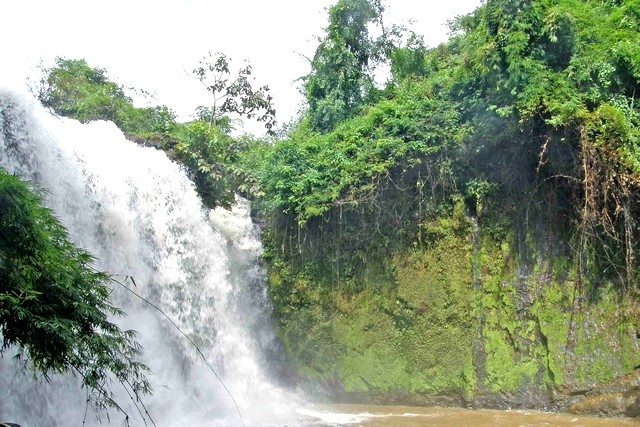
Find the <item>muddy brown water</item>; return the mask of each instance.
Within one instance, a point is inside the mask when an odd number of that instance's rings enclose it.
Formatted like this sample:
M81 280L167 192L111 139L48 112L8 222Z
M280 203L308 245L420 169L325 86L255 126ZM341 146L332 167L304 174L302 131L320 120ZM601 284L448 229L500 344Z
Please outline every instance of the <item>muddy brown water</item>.
M395 427L442 426L464 426L477 427L500 426L513 427L536 426L564 426L587 427L640 426L640 419L620 418L605 418L589 417L524 410L503 411L497 410L470 410L458 408L451 408L433 407L429 408L394 406L352 405L317 405L305 411L307 416L319 419L315 425L338 426L388 426Z

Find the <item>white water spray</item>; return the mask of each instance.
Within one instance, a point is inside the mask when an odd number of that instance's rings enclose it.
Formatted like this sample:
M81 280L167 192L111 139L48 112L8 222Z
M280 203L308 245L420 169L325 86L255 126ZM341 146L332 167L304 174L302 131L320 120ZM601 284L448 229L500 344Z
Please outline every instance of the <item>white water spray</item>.
M223 379L236 400L247 425L279 425L296 423L296 398L275 385L268 376L268 353L275 340L269 325L268 306L259 259L261 248L256 228L250 220L248 202L239 199L232 211L204 209L189 179L181 168L156 149L141 147L127 140L111 122L96 122L86 125L52 116L30 99L0 89L0 166L46 190L43 200L69 231L71 240L96 256L95 268L120 277L135 277L135 291L162 308L201 349ZM143 361L151 368L154 393L146 402L151 416L160 426L197 425L240 425L233 402L184 337L154 310L122 290L114 289L114 302L128 313L119 325L139 331L138 339L144 348ZM21 373L5 353L0 365L0 421L14 421L26 426L55 425L82 425L86 408L86 394L79 388L77 379L53 378L51 382L35 381ZM127 408L132 425L140 425L142 420L130 402ZM87 425L98 424L97 416L89 408ZM120 424L123 416L112 412L111 423Z

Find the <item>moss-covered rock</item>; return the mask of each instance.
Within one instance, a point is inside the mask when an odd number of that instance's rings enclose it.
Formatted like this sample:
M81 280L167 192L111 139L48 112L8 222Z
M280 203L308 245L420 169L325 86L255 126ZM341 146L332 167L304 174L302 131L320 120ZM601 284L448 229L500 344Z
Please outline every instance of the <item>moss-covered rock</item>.
M303 383L321 385L326 393L340 400L426 404L433 403L506 408L567 409L570 405L575 413L634 414L634 396L620 388L593 395L588 394L600 385L630 373L640 364L639 342L637 332L637 306L634 300L604 286L586 296L569 263L562 259L539 261L526 270L518 266L512 253L511 235L498 240L481 230L475 238L465 222L455 218L432 226L440 227L437 238L427 245L398 253L388 263L393 269L383 273L363 266L363 275L349 279L360 282L345 289L328 280L295 270L283 262L271 262L270 286L280 324L280 335Z

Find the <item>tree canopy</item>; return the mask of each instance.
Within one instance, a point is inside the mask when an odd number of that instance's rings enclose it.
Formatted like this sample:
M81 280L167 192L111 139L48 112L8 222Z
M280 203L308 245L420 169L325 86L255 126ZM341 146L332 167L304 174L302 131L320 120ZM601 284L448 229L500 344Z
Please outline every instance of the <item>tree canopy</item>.
M265 127L269 133L273 133L275 124L275 110L272 103L273 99L269 93L270 89L267 85L256 88L252 86L252 66L247 63L239 69L236 75L232 75L231 68L231 61L226 55L219 53L215 55L210 53L201 59L198 65L192 72L213 97L213 104L208 107L200 107L200 111L205 114L202 118L209 119L210 125L221 120L227 114L236 114L250 119L254 118L259 122L264 122Z
M264 192L261 202L270 213L297 224L283 235L293 246L307 234L332 225L341 229L340 239L344 240L355 221L362 224L354 240L367 253L367 230L380 230L379 241L399 241L394 232L416 239L431 215L454 205L453 200L462 197L473 215L489 204L512 223L542 221L580 247L581 271L605 271L625 289L637 280L637 219L640 215L640 111L640 51L637 46L640 23L640 1L490 0L472 13L458 18L452 25L453 35L447 43L428 50L415 35L402 47L386 49L394 78L384 91L364 102L371 81L367 71L375 52L375 41L368 34L368 24L380 22L381 7L377 2L339 1L330 10L326 36L321 39L305 87L310 112L288 139L275 144L268 160L248 167ZM349 212L360 212L361 221L349 216L350 225L344 225ZM392 222L388 214L399 211ZM518 206L527 206L528 212L521 212Z
M311 62L312 71L305 79L304 91L309 105L309 112L312 129L325 132L331 130L340 122L352 116L363 104L373 87L372 68L375 62L383 58L383 48L386 41L385 33L378 37L373 37L370 33L370 26L375 25L384 31L381 20L383 8L379 0L340 0L329 9L329 22L325 36L321 39Z

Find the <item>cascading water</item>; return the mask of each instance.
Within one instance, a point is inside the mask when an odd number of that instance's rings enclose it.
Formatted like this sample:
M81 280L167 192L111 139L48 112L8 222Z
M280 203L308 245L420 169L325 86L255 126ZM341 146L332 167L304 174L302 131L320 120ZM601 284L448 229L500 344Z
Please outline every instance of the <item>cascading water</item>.
M73 241L96 256L95 267L123 279L126 275L135 278L136 291L161 307L202 350L234 396L247 426L296 423L296 398L276 385L267 375L270 347L276 343L268 322L268 305L263 284L263 275L258 262L261 248L257 232L250 219L248 203L240 198L232 210L217 209L207 212L183 170L157 149L141 147L127 140L111 122L96 122L86 125L52 116L29 98L0 89L0 166L46 190L44 200L68 230ZM139 331L138 341L144 346L143 360L150 368L154 394L147 399L147 408L157 425L239 425L240 421L232 400L186 340L158 313L123 290L114 289L113 300L128 313L118 324ZM25 426L58 425L81 425L85 415L88 425L99 422L92 411L86 416L86 396L74 378L53 378L51 382L33 381L29 373L23 375L6 352L0 363L0 420L20 422ZM124 394L121 399L134 425L142 424L142 418ZM111 422L121 423L122 415L111 413Z

